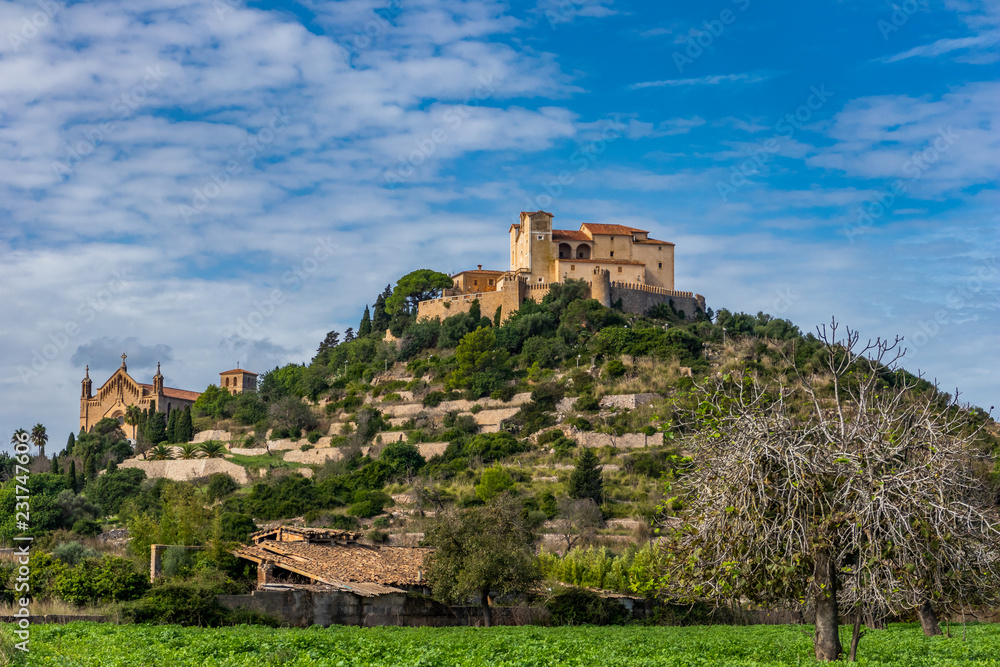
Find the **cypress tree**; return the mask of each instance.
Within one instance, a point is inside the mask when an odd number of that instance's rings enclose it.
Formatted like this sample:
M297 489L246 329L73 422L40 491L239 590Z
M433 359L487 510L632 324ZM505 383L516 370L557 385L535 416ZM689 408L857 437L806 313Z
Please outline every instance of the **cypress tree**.
M477 297L472 303L469 310L470 320L475 324L472 326L478 326L479 321L481 318L481 309L479 300Z
M186 443L192 440L194 433L190 407L186 407L177 420L176 432L177 442L182 443Z
M366 305L358 330L358 338L370 335L372 332L372 322L369 307Z
M97 471L96 458L94 454L88 454L85 461L84 481L90 481L95 479L97 475ZM80 486L83 486L82 481Z
M72 455L75 447L75 435L71 432L68 438L66 448L64 453L67 455Z
M173 410L170 414L166 429L166 437L168 443L174 443L178 442L176 431L178 416L178 410Z
M575 468L571 474L568 486L568 496L577 499L592 498L596 504L602 503L603 491L603 484L602 471L598 458L591 448L584 448L582 453L577 459Z
M67 470L66 475L67 484L72 491L76 492L78 486L78 482L76 474L76 469L75 460L71 458L70 464Z
M160 444L166 440L166 421L162 412L153 412L147 419L145 429L145 434L150 443L154 445Z
M60 474L61 471L58 456L59 455L53 454L50 470L51 474Z
M372 317L372 332L382 334L388 329L390 320L389 316L385 309L385 303L389 296L391 296L392 288L388 284L385 289L377 298L374 307L374 311Z

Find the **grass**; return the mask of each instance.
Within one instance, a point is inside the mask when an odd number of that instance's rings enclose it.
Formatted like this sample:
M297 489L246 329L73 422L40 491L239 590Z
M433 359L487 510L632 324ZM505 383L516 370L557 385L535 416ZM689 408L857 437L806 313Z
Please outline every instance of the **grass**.
M221 667L287 665L352 666L445 666L626 665L638 667L725 666L780 667L817 664L812 657L811 626L574 627L420 628L368 628L342 627L298 629L275 629L253 626L214 629L81 623L36 626L31 629L31 652L18 664L134 667L163 664L185 666L217 665ZM923 636L916 624L899 624L864 636L859 651L859 666L879 667L994 666L1000 665L1000 625L973 625L968 628L968 639ZM850 627L842 628L842 640L848 642Z

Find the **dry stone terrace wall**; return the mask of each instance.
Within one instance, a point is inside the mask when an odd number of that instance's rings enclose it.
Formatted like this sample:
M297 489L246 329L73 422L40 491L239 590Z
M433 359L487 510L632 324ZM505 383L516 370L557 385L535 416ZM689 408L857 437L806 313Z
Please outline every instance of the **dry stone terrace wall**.
M602 408L633 409L657 400L662 398L659 394L651 393L643 393L639 394L608 395L601 398L599 403Z
M128 459L122 462L118 467L131 468L138 468L144 470L148 478L165 477L178 481L186 481L209 476L215 473L225 473L241 484L247 484L251 481L247 472L243 467L223 459L214 459L199 459L159 461Z

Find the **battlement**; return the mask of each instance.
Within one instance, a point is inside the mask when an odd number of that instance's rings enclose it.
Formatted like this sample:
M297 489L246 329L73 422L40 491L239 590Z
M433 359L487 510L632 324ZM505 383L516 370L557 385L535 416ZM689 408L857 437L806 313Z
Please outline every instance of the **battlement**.
M695 298L696 295L692 292L670 290L641 283L634 283L612 282L610 286L621 289L631 289L666 296L682 298Z

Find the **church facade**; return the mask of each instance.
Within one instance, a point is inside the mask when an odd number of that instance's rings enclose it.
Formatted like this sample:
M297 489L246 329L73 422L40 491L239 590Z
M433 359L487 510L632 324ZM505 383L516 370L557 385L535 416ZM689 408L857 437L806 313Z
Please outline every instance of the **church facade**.
M136 426L125 423L125 416L129 406L136 406L141 410L151 409L163 413L168 417L171 411L191 406L199 396L200 392L164 387L159 363L151 384L139 383L127 373L126 355L122 354L122 366L94 393L88 365L82 383L80 407L80 431L88 431L100 420L107 417L118 420L128 437L136 439Z

